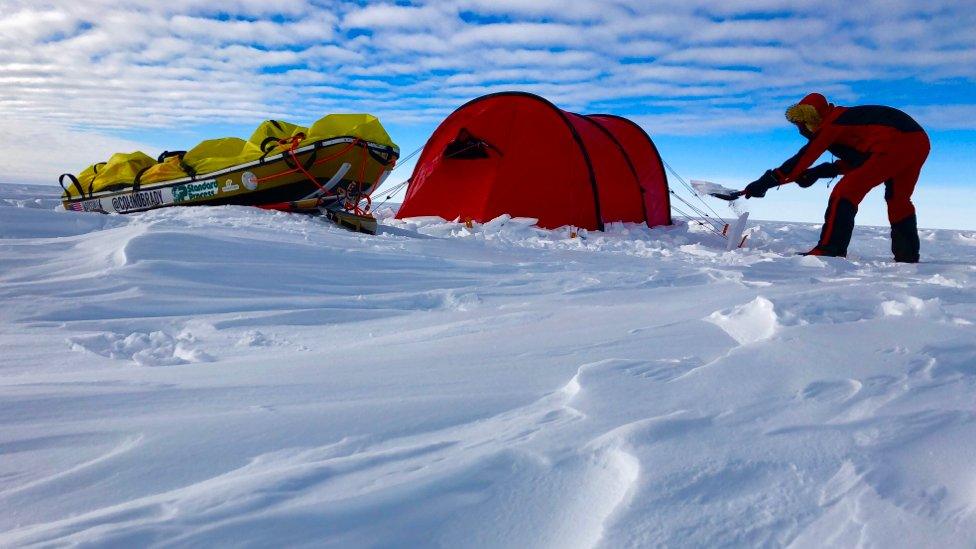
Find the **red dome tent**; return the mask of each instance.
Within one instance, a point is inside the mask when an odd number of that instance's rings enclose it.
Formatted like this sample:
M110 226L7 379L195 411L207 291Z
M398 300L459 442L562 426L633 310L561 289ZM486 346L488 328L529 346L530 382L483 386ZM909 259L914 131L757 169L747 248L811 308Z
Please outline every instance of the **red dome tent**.
M537 219L540 227L551 228L567 225L602 230L605 222L645 222L650 226L671 224L669 193L662 162L650 137L633 121L610 115L580 115L563 111L542 97L522 92L502 92L481 97L464 104L443 121L428 140L414 170L404 202L396 217L401 218L434 215L450 220L457 218L485 222L503 214Z

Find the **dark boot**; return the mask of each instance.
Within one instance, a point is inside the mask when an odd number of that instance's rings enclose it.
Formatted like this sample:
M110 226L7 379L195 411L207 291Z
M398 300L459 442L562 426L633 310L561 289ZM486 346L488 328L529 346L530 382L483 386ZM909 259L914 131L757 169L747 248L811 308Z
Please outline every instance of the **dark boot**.
M917 220L916 215L912 215L891 225L891 248L896 262L915 263L919 262L919 257L920 243L917 228Z
M799 253L796 255L805 256L814 256L837 257L846 257L846 255L837 255L831 251L822 249L818 246L806 252Z
M846 257L848 248L855 224L855 217L858 210L857 206L850 201L842 198L830 201L825 216L825 222L818 245L805 255Z

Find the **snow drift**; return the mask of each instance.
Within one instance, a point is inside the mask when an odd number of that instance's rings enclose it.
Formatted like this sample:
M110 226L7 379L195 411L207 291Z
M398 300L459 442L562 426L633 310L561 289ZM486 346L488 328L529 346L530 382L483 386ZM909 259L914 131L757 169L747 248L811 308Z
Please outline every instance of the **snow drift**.
M818 226L756 222L749 249L726 253L715 237L681 224L666 229L616 224L603 233L539 230L523 220L505 218L472 227L430 219L397 221L388 210L377 237L357 235L312 218L236 207L171 209L124 217L55 211L56 194L44 188L2 186L0 209L0 545L188 545L445 546L519 547L778 546L966 547L976 536L974 389L976 385L976 232L923 230L923 264L890 264L886 229L858 227L850 260L792 257L816 238Z

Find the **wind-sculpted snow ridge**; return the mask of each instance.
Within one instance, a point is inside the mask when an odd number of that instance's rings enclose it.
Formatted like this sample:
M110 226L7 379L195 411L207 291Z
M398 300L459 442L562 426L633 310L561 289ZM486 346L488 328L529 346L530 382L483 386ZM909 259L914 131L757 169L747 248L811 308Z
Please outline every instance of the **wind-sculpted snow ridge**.
M850 260L793 256L817 238L816 225L755 221L746 248L728 253L717 237L691 223L656 229L615 223L604 232L538 229L518 217L468 224L431 218L396 221L384 210L379 236L358 235L308 217L234 207L170 209L129 216L65 213L47 188L0 187L0 545L430 547L682 547L761 546L968 547L976 536L972 456L976 449L976 297L976 232L923 230L923 264L891 264L886 228L857 227Z
M773 336L779 326L773 303L760 295L749 303L735 307L728 311L715 311L705 319L720 327L730 336L741 344L747 344L765 340Z

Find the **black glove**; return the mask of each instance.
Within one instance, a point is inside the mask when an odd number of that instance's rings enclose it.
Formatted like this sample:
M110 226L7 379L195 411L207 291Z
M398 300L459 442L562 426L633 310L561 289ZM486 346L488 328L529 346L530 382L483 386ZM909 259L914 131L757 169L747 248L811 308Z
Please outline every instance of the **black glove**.
M747 199L753 197L764 197L767 190L780 184L772 170L767 170L760 178L746 186L745 191L745 196Z
M839 176L841 171L839 167L836 163L823 163L806 170L797 178L796 183L803 188L807 188L811 186L818 180L824 178L833 178Z

